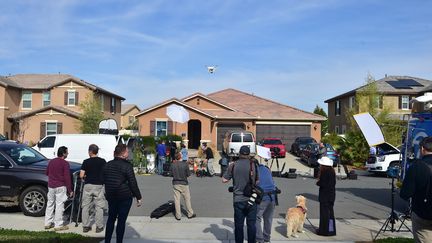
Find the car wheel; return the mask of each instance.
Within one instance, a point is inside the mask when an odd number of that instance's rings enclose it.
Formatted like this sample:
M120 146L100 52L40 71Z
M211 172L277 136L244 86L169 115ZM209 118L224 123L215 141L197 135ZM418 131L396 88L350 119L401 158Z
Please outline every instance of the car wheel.
M399 162L394 161L396 162L391 162L389 165L389 167L396 167L397 168L399 173L401 172L402 166L401 168L401 163Z
M37 217L44 216L46 207L47 205L47 190L45 187L41 186L33 186L26 188L21 194L19 200L19 205L24 215L29 216Z

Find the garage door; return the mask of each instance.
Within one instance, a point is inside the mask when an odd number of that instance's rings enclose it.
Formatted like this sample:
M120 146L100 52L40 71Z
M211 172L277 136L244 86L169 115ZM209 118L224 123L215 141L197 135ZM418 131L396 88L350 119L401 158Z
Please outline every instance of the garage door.
M245 128L244 124L243 123L239 124L231 124L233 123L227 124L223 124L223 123L217 125L217 147L218 151L222 151L223 147L223 143L226 132L233 130L244 130Z
M292 144L296 137L306 136L310 136L310 125L271 125L257 124L257 129L256 127L257 132L256 134L258 142L264 138L269 137L280 138L284 144L288 152L290 149Z

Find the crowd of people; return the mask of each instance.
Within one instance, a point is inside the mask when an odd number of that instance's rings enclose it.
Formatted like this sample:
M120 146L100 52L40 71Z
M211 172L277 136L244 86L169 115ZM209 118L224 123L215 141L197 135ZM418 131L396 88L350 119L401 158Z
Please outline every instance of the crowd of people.
M114 159L108 162L98 156L98 146L92 143L88 150L89 158L84 161L81 168L80 176L85 182L81 203L83 232L91 231L90 209L94 206L96 232L104 231L103 212L106 200L108 204L108 217L105 230L105 241L110 243L116 222L116 242L122 242L125 230L125 225L134 197L139 208L142 198L135 176L132 165L128 160L128 147L122 144L116 146L114 153ZM219 163L224 167L221 174L223 184L233 180L232 191L233 195L234 227L235 241L239 243L244 241L244 224L246 220L248 242L270 242L274 208L277 204L277 189L270 169L250 156L250 150L248 146L241 146L239 153L239 159L233 162L223 161ZM406 174L400 193L401 197L407 200L412 200L412 224L415 242L429 242L432 238L432 202L428 197L432 180L432 137L427 137L420 144L423 158L412 163ZM73 196L72 184L67 159L68 149L63 146L58 149L57 158L50 160L46 173L48 177L48 200L45 217L45 229L67 230L69 226L63 221L64 205L68 198ZM326 151L322 149L318 162L320 166L316 184L319 188L320 217L319 222L319 227L316 231L317 235L328 236L336 235L336 225L334 210L336 177L332 160L326 156ZM175 150L170 153L171 159L170 171L172 176L173 194L175 206L175 218L181 221L181 196L184 200L188 219L197 217L192 208L188 178L191 174L189 167L187 149L182 144L180 152ZM213 152L207 145L203 143L202 148L210 176L214 175L213 164L214 159ZM158 161L158 171L160 174L167 155L164 140L157 145ZM259 204L256 196L251 195L256 192L261 195ZM252 193L245 194L249 187L253 188Z

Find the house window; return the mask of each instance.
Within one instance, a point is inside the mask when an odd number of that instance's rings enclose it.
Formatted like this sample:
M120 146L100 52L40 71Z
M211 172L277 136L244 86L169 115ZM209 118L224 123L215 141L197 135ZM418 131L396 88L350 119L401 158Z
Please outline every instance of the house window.
M57 123L55 122L47 122L46 125L46 135L50 135L57 134Z
M112 97L111 100L110 112L113 113L115 113L116 109L115 110L116 106L116 101L114 97Z
M342 134L344 134L346 133L346 125L342 125L342 132L341 130Z
M133 124L135 121L135 117L133 116L129 116L129 124Z
M154 134L158 137L162 136L166 136L167 134L167 121L156 121L156 134Z
M32 107L32 92L30 91L23 91L22 94L22 108L27 109L31 109Z
M45 106L49 106L50 104L51 98L50 91L45 91L47 92L43 92L42 97L43 95L42 99L43 105L45 108Z
M401 96L401 109L404 110L408 110L409 108L409 96L405 95Z
M335 114L336 116L340 116L341 113L340 100L337 100L335 103Z
M355 102L355 96L351 96L350 98L349 96L349 107L350 109L354 108Z
M76 91L67 91L67 105L70 106L75 106L76 104Z
M339 126L335 126L335 132L336 134L340 134Z

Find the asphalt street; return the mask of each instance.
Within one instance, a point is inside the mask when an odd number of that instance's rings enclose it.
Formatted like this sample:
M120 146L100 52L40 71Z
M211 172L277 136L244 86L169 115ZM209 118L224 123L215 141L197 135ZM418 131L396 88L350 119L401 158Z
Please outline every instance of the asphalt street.
M336 189L335 216L341 219L386 219L391 209L391 179L383 177L371 176L359 176L357 180L337 180ZM228 192L228 188L232 183L222 183L220 177L209 177L199 178L193 175L189 179L193 210L201 217L233 217L232 194ZM319 218L318 188L315 184L316 178L298 176L297 179L275 178L275 182L282 192L279 196L279 206L276 207L275 216L284 217L286 212L287 208L295 206L295 196L299 194L303 195L307 198L308 218ZM136 176L143 196L143 206L139 208L133 206L129 215L140 216L149 216L152 210L169 200L173 200L171 178L157 175ZM397 190L395 193L395 210L399 212L404 212L407 207L406 202L399 198Z

